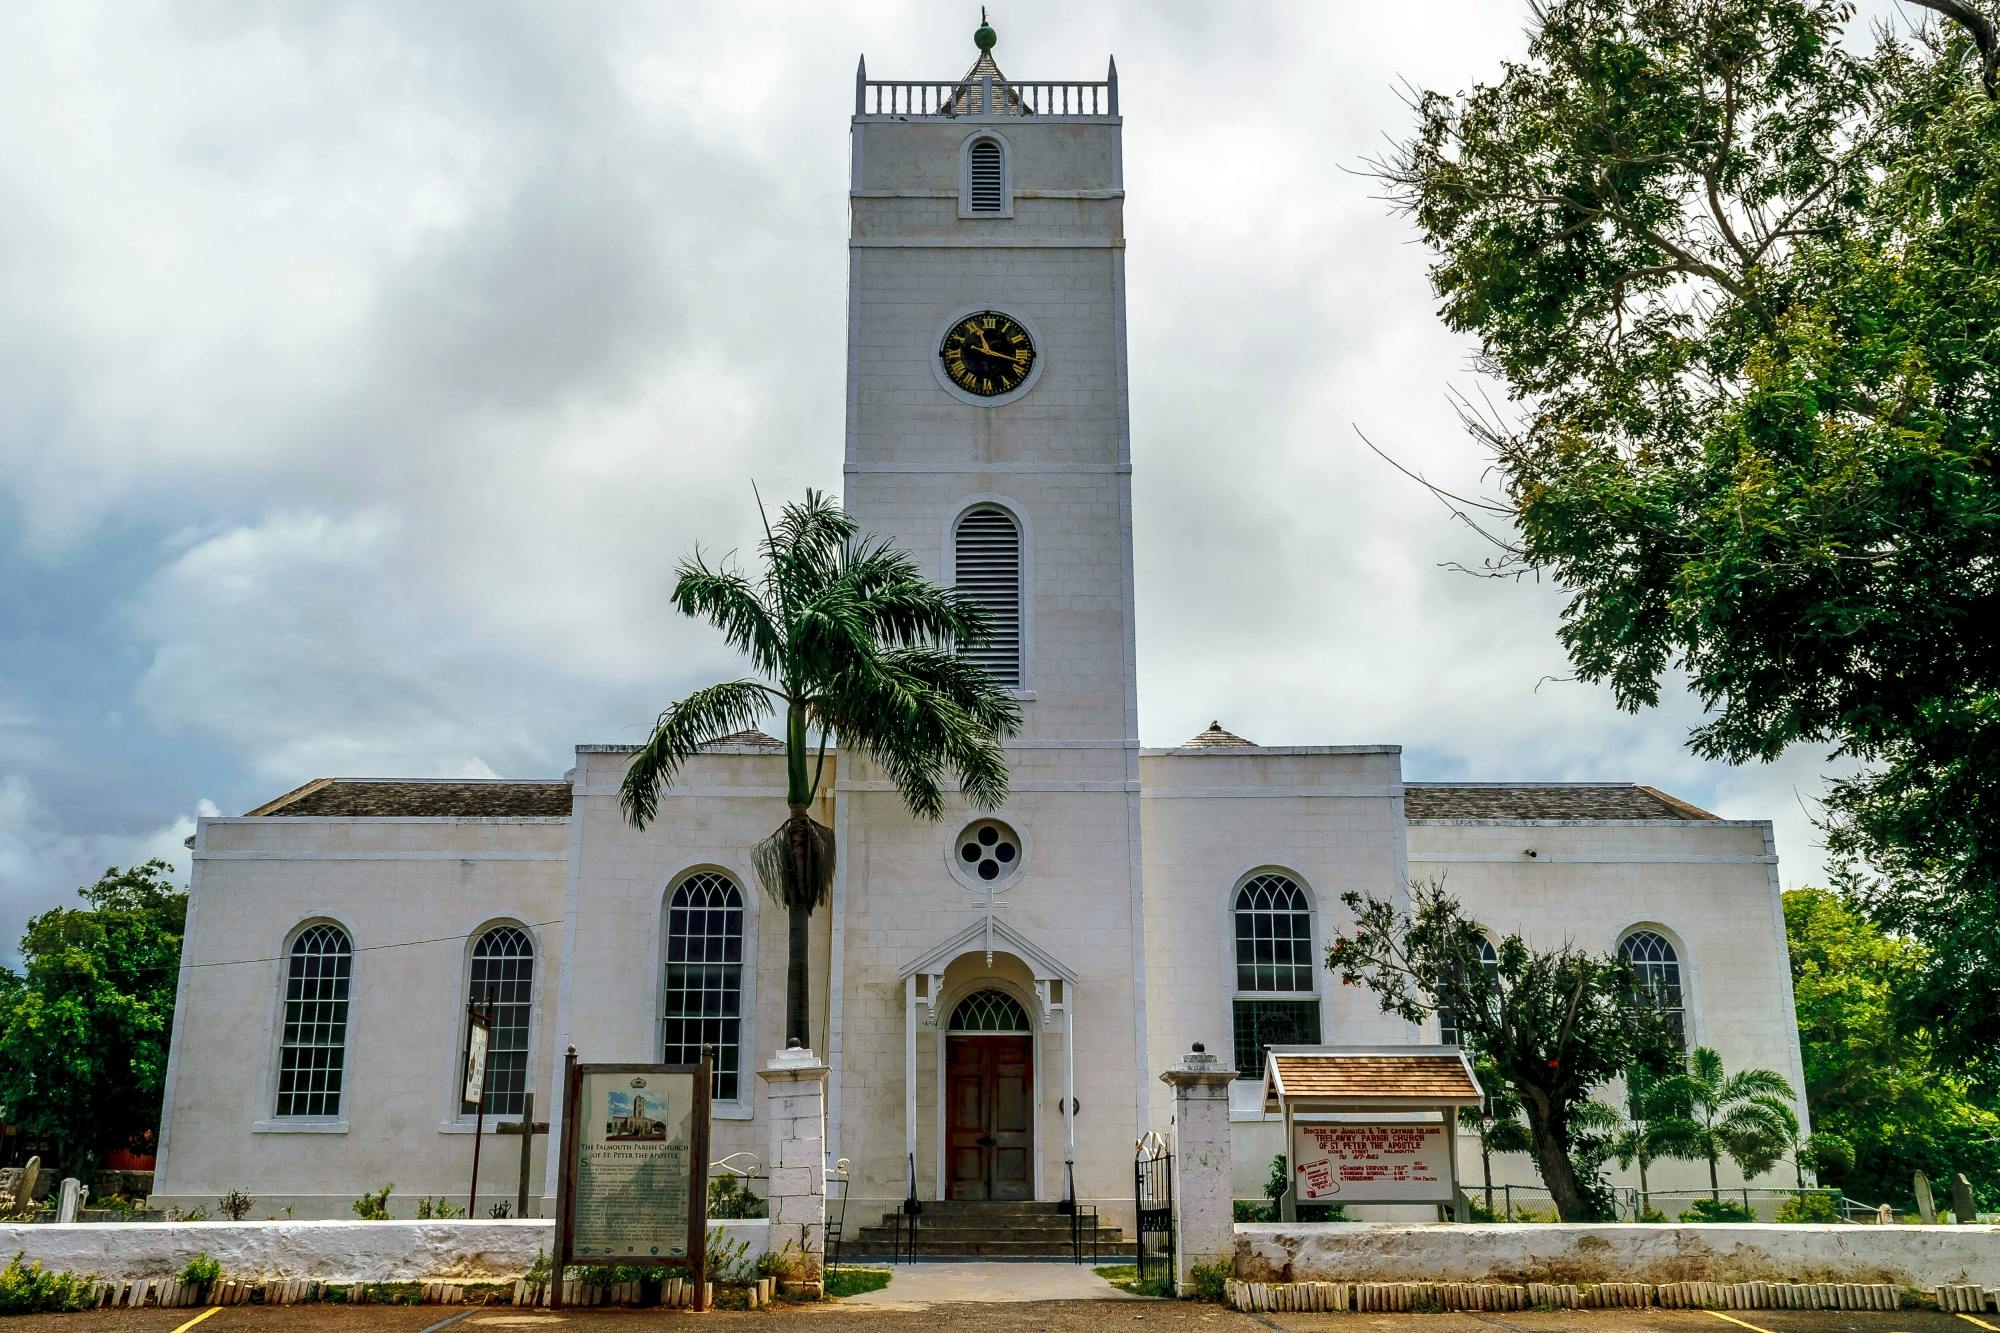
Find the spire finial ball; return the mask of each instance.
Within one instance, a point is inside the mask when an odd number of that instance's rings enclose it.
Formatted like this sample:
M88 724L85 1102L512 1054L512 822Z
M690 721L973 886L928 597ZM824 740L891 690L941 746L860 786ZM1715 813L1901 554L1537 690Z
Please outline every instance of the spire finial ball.
M981 16L981 26L975 31L974 40L976 47L982 51L990 51L997 43L997 34L988 21L985 9L982 5Z

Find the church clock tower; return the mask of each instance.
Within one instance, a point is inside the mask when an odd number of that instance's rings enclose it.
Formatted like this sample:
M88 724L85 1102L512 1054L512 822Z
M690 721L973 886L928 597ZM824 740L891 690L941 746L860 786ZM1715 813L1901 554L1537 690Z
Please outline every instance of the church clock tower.
M834 1060L843 1151L871 1159L884 1120L906 1131L889 1179L864 1185L938 1199L1062 1198L1073 1175L1083 1196L1120 1197L1132 1140L1149 1126L1141 869L1119 104L1115 64L1101 80L1013 81L995 61L996 31L981 24L973 66L955 80L879 80L857 70L853 121L844 505L864 529L909 548L935 578L978 597L999 629L978 655L1020 698L1024 726L1007 747L1013 794L984 826L966 809L935 825L912 820L859 756L843 758L843 1014L906 1035L903 1067L868 1070ZM1018 1003L1031 1043L1017 1035L957 1031L955 1015L1012 1012L1002 1000Z

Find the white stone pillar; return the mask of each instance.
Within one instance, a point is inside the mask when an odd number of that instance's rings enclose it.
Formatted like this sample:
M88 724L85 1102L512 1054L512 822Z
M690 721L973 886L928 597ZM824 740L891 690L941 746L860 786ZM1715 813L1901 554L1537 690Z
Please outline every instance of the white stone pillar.
M782 1051L758 1074L764 1085L763 1111L770 1131L770 1151L767 1159L769 1232L769 1249L774 1255L789 1246L805 1255L798 1295L822 1295L826 1221L825 1145L827 1066L810 1050L794 1047Z
M1179 1294L1192 1294L1192 1268L1198 1264L1234 1263L1234 1231L1229 1091L1235 1073L1198 1043L1182 1063L1159 1076L1174 1089L1174 1183L1175 1281Z

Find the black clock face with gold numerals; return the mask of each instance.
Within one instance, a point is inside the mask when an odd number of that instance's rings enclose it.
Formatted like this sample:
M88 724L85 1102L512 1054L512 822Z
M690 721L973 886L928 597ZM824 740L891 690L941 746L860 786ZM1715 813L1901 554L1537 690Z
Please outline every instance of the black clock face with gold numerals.
M988 398L1008 394L1025 383L1038 353L1027 330L1014 318L993 310L982 310L961 318L943 335L938 354L949 380L967 393Z

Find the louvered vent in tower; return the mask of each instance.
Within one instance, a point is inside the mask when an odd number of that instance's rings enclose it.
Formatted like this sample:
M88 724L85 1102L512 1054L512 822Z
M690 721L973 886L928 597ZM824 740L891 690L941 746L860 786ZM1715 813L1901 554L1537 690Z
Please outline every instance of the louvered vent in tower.
M981 508L968 511L958 522L955 537L955 585L988 612L993 634L985 645L969 650L966 655L986 669L1003 686L1019 689L1022 677L1021 652L1022 606L1020 529L1012 516L999 508Z
M983 138L970 147L969 158L970 212L999 214L1005 211L1002 149L997 142Z

